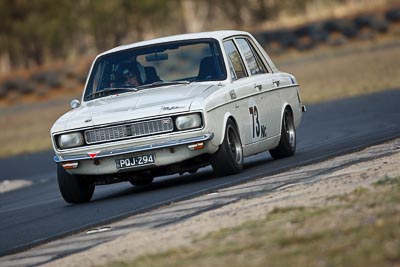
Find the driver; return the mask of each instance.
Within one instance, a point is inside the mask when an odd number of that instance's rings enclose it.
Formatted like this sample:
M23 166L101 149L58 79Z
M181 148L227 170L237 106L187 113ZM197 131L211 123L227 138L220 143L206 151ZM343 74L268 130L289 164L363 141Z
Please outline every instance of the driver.
M128 69L127 69L123 71L124 77L125 79L124 86L129 86L136 87L140 85L138 79L137 74L135 72Z
M121 76L122 76L123 86L134 87L136 87L143 84L142 80L141 69L138 63L134 62L135 63L125 63L120 65L119 67Z

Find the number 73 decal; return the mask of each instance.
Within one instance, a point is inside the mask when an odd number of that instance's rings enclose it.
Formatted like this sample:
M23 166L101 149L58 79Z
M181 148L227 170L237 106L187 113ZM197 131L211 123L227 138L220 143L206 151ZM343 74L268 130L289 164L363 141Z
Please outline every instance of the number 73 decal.
M261 124L260 123L259 118L259 114L258 109L256 105L249 107L249 112L251 116L252 124L252 129L253 139L257 137L257 138L262 137L260 138L265 138L267 137L266 130L266 126Z

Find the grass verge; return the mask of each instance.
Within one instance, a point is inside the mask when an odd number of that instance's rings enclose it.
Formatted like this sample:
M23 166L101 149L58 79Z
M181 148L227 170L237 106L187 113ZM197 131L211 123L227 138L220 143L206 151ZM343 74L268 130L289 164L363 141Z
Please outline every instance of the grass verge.
M392 39L387 40L350 43L343 47L322 47L314 51L302 53L294 51L278 57L275 60L279 68L295 75L301 87L301 94L304 102L309 103L314 103L383 91L392 88L399 88L400 82L400 65L398 61L400 57L400 39Z
M52 125L58 117L68 110L68 103L64 103L40 107L19 111L20 110L15 110L1 114L0 112L0 123L1 127L0 136L0 157L4 157L33 152L41 151L51 149L50 129Z
M336 206L320 208L305 207L296 207L275 209L262 220L247 222L237 227L225 229L211 233L193 241L192 245L185 247L174 248L164 253L141 256L133 261L116 262L110 266L116 267L125 266L167 267L192 266L227 266L231 267L242 266L359 266L400 266L400 237L399 233L400 217L400 177L396 178L385 178L377 182L370 188L357 189L353 192L339 197Z

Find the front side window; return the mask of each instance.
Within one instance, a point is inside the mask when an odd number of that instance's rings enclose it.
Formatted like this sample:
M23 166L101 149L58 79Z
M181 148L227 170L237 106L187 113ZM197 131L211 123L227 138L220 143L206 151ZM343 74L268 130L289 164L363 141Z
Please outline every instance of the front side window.
M267 72L258 55L254 49L245 38L240 38L236 39L236 40L240 50L242 52L248 67L250 71L251 75L262 74Z
M232 74L232 76L238 79L245 77L247 77L247 74L241 58L239 53L235 45L232 40L229 40L224 42L224 46L227 57L229 62L230 70Z
M227 76L218 42L213 39L201 39L196 40L165 43L126 50L105 55L97 59L95 63L84 94L84 100L87 101L101 97L149 88L159 86L183 83L225 80Z

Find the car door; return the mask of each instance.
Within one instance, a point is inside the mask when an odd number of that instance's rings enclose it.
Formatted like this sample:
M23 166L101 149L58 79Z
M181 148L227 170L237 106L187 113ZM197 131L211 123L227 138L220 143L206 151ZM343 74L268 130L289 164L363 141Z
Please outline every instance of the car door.
M250 39L246 37L237 37L235 40L244 59L244 61L250 75L249 81L257 91L254 100L248 101L248 119L251 123L252 134L251 135L253 143L259 143L260 149L268 149L268 142L280 134L280 130L281 99L278 90L280 85L277 77L271 70L263 60Z
M239 52L236 44L233 38L224 40L223 44L229 67L232 78L232 83L229 90L230 97L233 101L230 105L229 111L234 115L237 121L243 147L253 142L252 123L249 119L249 102L254 106L256 102L255 98L257 93L257 90L251 82L247 69Z

